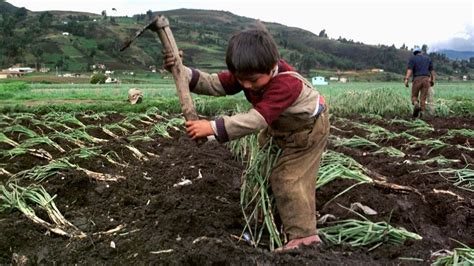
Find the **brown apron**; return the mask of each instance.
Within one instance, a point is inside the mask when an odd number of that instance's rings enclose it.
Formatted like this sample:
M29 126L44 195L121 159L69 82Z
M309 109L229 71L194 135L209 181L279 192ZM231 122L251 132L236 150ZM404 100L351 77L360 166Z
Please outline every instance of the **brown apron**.
M317 234L316 227L316 218L315 187L322 154L326 146L330 128L328 106L326 105L324 111L316 117L311 119L305 124L299 124L302 126L294 130L288 131L277 130L270 127L262 131L259 135L259 143L262 144L266 142L267 138L272 137L274 141L282 150L280 157L273 168L270 180L272 191L276 201L276 205L285 230L288 235L289 240L305 237ZM309 84L306 80L305 84Z

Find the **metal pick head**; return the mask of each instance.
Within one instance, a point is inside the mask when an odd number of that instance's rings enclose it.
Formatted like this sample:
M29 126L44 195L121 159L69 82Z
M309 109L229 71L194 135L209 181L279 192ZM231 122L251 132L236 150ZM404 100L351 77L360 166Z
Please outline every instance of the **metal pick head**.
M141 36L146 30L150 28L154 25L156 24L156 18L153 20L145 26L140 30L139 30L135 33L133 37L130 38L126 41L124 43L121 49L120 50L121 52L128 48L134 40Z

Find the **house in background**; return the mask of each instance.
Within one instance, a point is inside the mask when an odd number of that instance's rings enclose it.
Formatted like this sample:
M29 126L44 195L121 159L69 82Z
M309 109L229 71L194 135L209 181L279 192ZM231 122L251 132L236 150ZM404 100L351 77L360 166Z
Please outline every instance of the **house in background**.
M35 70L29 67L22 67L22 66L18 64L6 69L2 69L4 70L0 71L0 79L12 78L13 77L20 77L28 73L32 73Z
M34 72L35 70L33 68L29 67L23 67L16 65L14 66L13 66L9 68L8 67L8 71L13 72L30 73Z
M2 70L4 71L0 71L0 79L3 79L16 77L20 77L26 74L26 72L14 71L6 70Z
M329 82L325 81L325 78L321 76L316 76L312 78L312 85L328 85L328 83Z

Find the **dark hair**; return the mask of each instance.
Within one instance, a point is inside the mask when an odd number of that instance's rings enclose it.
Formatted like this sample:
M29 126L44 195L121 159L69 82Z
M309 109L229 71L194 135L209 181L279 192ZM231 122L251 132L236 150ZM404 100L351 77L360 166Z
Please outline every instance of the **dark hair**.
M416 51L412 53L415 55L420 54L422 52L420 51Z
M266 74L270 73L273 68L277 63L279 59L279 53L275 42L268 31L265 28L242 31L232 36L228 44L226 56L226 63L229 71L238 77L243 77L257 73L262 73Z

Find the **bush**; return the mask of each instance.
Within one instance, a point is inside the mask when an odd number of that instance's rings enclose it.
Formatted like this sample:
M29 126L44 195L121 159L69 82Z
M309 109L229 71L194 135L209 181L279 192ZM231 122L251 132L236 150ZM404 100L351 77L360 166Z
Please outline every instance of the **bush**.
M101 84L105 83L106 78L105 74L101 73L96 73L91 76L90 83L93 84Z

